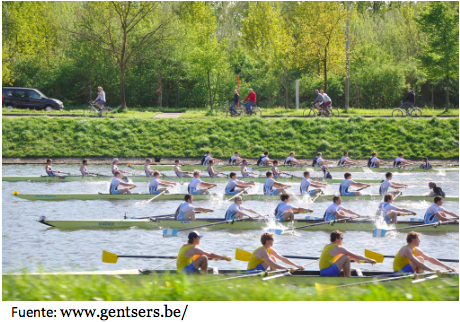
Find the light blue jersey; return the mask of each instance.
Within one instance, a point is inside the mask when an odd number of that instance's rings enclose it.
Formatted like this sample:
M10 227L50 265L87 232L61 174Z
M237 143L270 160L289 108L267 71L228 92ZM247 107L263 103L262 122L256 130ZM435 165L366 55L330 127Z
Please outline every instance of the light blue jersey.
M353 196L353 192L347 190L349 189L351 185L354 181L349 179L345 179L340 185L339 189L340 193L340 195L345 196Z
M180 221L184 221L187 220L185 216L185 213L190 210L195 210L195 207L189 203L187 202L183 202L178 208L176 211L176 220Z
M337 219L335 216L335 212L339 211L343 208L341 205L339 206L334 203L332 203L326 210L324 214L324 221L336 220Z
M284 222L283 221L282 214L286 211L290 209L295 208L293 206L286 203L286 202L283 201L279 203L275 210L275 217L276 221Z
M278 195L278 193L277 189L273 188L273 186L275 182L276 181L271 178L267 178L265 182L264 181L264 186L263 191L264 189L264 195Z

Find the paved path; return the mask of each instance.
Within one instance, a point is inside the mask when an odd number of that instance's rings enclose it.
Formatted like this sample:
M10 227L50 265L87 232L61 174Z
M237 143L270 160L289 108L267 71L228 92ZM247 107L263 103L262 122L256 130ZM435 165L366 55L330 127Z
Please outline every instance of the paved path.
M160 113L162 114L158 114L153 117L155 118L179 118L182 113Z

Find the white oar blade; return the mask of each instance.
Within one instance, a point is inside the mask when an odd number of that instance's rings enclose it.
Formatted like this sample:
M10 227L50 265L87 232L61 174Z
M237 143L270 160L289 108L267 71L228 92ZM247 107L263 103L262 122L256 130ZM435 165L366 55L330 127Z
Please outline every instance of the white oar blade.
M387 230L383 229L374 229L373 232L373 237L385 237L385 236L387 232Z
M178 232L178 230L176 229L164 229L163 232L163 237L168 237L177 236Z
M305 219L308 220L312 220L319 221L323 219L323 218L311 216L306 216Z
M273 233L277 235L282 235L283 231L282 229L269 229L267 230L269 233Z
M426 278L414 280L411 282L414 284L423 282L429 280L434 279L438 277L437 275L433 275L426 277Z

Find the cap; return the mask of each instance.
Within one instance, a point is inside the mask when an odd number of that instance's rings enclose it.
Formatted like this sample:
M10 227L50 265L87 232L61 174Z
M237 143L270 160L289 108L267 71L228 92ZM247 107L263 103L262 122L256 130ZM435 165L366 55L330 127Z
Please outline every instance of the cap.
M112 162L113 163L116 161L118 161L118 158L114 158Z
M188 234L188 239L192 239L198 237L202 238L203 236L204 235L200 235L197 231L193 231Z
M247 160L243 160L243 163L248 163L248 161Z
M430 187L434 187L437 185L435 183L431 183L430 181L429 186Z

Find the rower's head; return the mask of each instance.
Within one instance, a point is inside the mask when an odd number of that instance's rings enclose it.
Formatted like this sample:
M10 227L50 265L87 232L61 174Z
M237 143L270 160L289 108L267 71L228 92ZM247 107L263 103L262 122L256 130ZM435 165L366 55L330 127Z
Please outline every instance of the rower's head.
M341 196L334 196L332 200L334 204L335 203L337 205L341 205L342 201Z
M193 231L188 234L188 244L199 245L200 241L200 240L203 236L204 235L200 235L197 231Z
M387 172L385 176L387 178L385 179L391 180L392 179L392 175L394 175L390 172Z
M52 163L52 159L47 159L46 163L47 161L47 165L53 164Z
M266 174L267 178L272 178L273 177L273 173L271 171L267 171Z
M417 232L411 231L413 232L409 232L406 237L406 242L410 245L416 247L418 247L420 244L420 240L419 238L421 234Z
M265 156L268 156L269 154L268 150L267 152L266 150L264 153Z
M120 178L121 176L121 171L118 170L114 172L115 177Z
M394 198L393 194L389 193L385 194L384 198L384 202L387 202L392 203L394 199Z
M158 179L160 177L160 173L156 171L156 173L155 171L153 175L155 179Z
M322 155L321 151L320 153L319 151L317 154L317 157L321 157Z
M403 157L404 155L404 153L400 153L402 152L398 153L398 157Z
M376 157L377 156L377 152L372 152L372 155L371 153L372 157Z
M274 235L275 234L266 232L261 235L261 242L264 247L269 248L273 246L274 242Z
M303 176L304 174L304 178L308 178L306 179L310 178L310 171L304 171Z
M191 204L193 201L193 195L190 194L186 194L184 197L185 202L187 202Z
M180 164L180 160L176 159L175 162L176 165L179 165Z
M248 165L248 161L247 160L243 160L243 164L246 165Z
M208 151L207 150L206 155L210 156L212 154L210 153L212 152Z
M290 194L284 193L280 196L281 201L288 203L290 202Z
M434 203L439 206L442 206L443 202L443 197L441 196L435 196L434 199Z
M208 163L208 165L212 166L214 163L213 159L212 161L211 159Z
M274 160L273 163L274 166L277 166L278 164L278 160Z
M195 178L200 178L200 171L194 171L193 175L194 175Z
M232 180L235 180L237 175L235 172L231 172L229 175Z
M423 157L423 161L426 162L428 161L428 158L427 157Z
M112 162L112 164L116 165L116 163L117 165L119 161L118 158L114 158Z
M437 187L437 184L434 182L429 182L428 185L429 189L432 189Z
M345 151L343 155L346 157L348 157L348 151Z
M236 151L235 154L237 156L239 156L240 155L238 151Z
M295 155L295 152L293 151L291 151L289 155L292 157L296 156Z
M350 179L350 181L352 176L351 173L347 172L344 174L344 178L346 179Z
M337 243L338 245L342 245L343 239L344 237L342 232L338 230L336 230L332 232L330 236L330 241L333 243Z
M146 160L146 164L151 164L152 163L152 159L151 158L147 158Z
M243 200L241 196L239 196L234 199L234 203L238 204L236 205L241 205L243 202Z
M83 165L87 165L88 164L88 160L87 159L83 159L82 162Z

